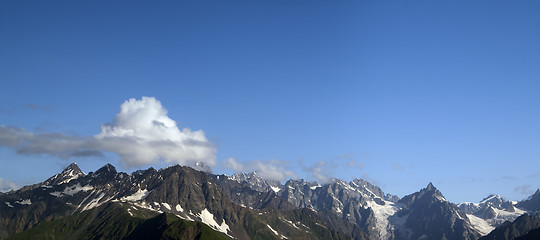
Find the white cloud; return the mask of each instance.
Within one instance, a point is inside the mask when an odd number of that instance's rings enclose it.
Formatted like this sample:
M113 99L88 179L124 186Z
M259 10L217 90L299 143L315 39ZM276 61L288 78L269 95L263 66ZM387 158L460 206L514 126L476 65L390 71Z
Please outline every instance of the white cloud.
M4 180L1 177L0 180L0 192L5 192L17 189L18 188L16 184L10 181Z
M238 162L236 159L231 157L232 158L225 159L222 163L222 165L226 168L230 169L236 172L242 172L244 169L244 165Z
M222 164L225 167L235 171L236 172L255 172L264 179L269 180L273 180L282 181L291 178L298 178L297 174L290 170L287 170L289 163L288 161L277 160L275 159L267 161L258 160L254 160L244 164L240 163L234 158L229 158L224 160Z
M133 167L157 163L161 160L170 163L195 166L197 162L213 167L216 163L216 150L212 143L207 140L202 130L193 131L188 128L180 130L175 121L167 116L167 111L158 100L152 97L143 97L139 100L133 98L126 101L122 104L118 113L112 123L101 125L101 133L91 137L85 137L71 136L59 133L43 133L35 134L21 128L0 126L0 145L14 148L19 154L47 154L64 158L94 156L103 156L102 151L109 151L119 155L121 164L127 167Z
M319 161L314 164L314 165L310 167L310 171L312 175L316 180L318 182L321 184L325 184L330 182L331 180L330 174L328 171L331 169L326 166L327 165L327 161Z
M262 161L260 160L254 160L248 164L248 169L257 172L258 175L265 179L282 181L291 178L299 178L294 172L290 170L285 170L289 163L287 161L277 160Z
M168 163L176 163L184 165L193 165L197 162L201 162L209 166L213 166L217 163L215 158L216 150L212 143L209 142L202 130L193 131L188 128L180 130L175 121L167 116L167 111L158 100L152 97L142 97L141 101L133 98L126 101L121 105L120 111L116 116L112 124L106 124L101 126L102 132L94 137L99 141L101 149L119 154L122 160L122 163L128 166L137 166L156 163L160 158L164 160Z

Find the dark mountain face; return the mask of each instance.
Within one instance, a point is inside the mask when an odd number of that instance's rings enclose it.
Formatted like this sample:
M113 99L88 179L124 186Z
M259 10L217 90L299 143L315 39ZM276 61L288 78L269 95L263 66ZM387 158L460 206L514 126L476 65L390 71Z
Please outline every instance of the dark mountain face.
M210 177L234 203L250 208L261 210L268 209L291 210L297 208L287 201L282 199L276 195L276 192L270 188L270 186L265 183L261 183L260 181L253 181L251 182L237 179L233 176L229 177L225 175L210 175ZM252 187L253 182L257 186ZM263 181L265 180L259 179Z
M416 193L404 197L397 203L403 205L403 209L390 219L396 226L398 239L477 239L480 235L471 225L465 214L456 206L447 201L441 193L430 183L427 187Z
M521 237L521 239L537 239L539 238L534 238L540 230L540 218L526 214L524 214L512 222L507 221L498 227L486 236L479 239L484 240L506 240L517 239Z
M536 213L540 212L540 189L538 189L532 196L525 200L519 202L516 206L517 206L520 208L527 210L531 212L536 212Z
M370 239L414 239L424 237L445 237L449 239L477 239L480 235L477 230L472 227L465 213L461 212L456 206L446 201L441 193L431 184L421 191L401 199L391 195L385 195L381 189L361 179L356 179L348 183L335 178L331 183L321 186L316 183L311 183L300 180L288 180L278 193L279 197L298 208L306 208L342 219L354 224L367 233ZM261 189L265 184L258 181L253 189Z
M77 214L49 222L45 222L33 228L15 235L9 238L10 240L43 239L127 239L132 240L141 239L168 239L172 240L207 239L232 239L224 234L214 230L202 223L183 220L172 214L155 212L145 209L135 209L128 204L118 203L107 203L102 206Z
M16 233L29 229L41 223L77 215L114 202L123 203L133 207L125 211L130 215L137 209L146 209L157 213L166 212L184 220L200 222L221 233L238 239L267 238L324 239L346 239L353 235L363 240L363 232L347 222L337 219L330 225L317 215L295 212L296 208L277 197L275 193L257 194L251 204L265 210L256 210L236 204L232 201L229 194L238 192L240 196L251 195L255 190L248 188L238 188L243 184L230 180L228 191L218 185L217 176L187 167L175 166L159 170L151 169L130 174L119 172L111 165L107 164L95 172L84 175L76 165L71 165L62 172L40 184L36 184L11 193L0 196L0 202L6 203L0 206L0 239ZM294 215L296 223L291 220Z

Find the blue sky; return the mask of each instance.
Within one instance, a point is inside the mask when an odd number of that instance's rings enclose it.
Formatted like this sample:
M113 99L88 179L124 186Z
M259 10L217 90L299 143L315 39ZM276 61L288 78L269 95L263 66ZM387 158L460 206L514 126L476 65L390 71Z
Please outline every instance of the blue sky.
M76 140L91 139L102 132L101 125L119 126L115 119L125 101L132 98L142 102L142 96L155 97L180 128L204 131L204 138L215 148L213 172L232 174L230 158L247 170L265 167L309 180L331 177L346 179L364 178L380 186L384 191L401 196L417 191L432 181L451 202L478 201L492 192L515 201L525 198L540 186L540 3L535 1L162 1L158 3L137 1L76 1L1 1L0 6L0 123L4 129L24 129L25 134L47 134ZM45 152L28 153L5 143L0 148L0 184L21 186L42 181L74 161L86 172L93 171L108 162L127 172L140 168L168 166L166 159L146 165L127 164L117 151L93 146L103 154L86 157L60 156Z

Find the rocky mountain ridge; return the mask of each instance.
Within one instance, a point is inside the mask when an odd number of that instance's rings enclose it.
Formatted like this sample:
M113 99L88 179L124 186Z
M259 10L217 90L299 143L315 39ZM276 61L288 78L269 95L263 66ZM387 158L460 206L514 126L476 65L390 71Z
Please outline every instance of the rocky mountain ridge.
M250 239L262 236L279 239L291 238L298 239L306 238L325 239L320 236L333 236L328 239L442 239L476 239L488 233L505 220L513 220L523 213L532 212L538 207L536 195L518 203L508 202L497 196L491 196L476 204L468 203L456 205L451 203L430 183L426 188L402 198L385 193L378 187L362 179L347 182L337 179L323 185L302 180L289 180L284 184L265 180L255 173L240 173L230 176L214 174L176 165L158 170L151 168L130 173L117 172L113 165L108 164L94 172L84 174L76 164L70 164L66 169L43 182L0 195L0 233L0 239L31 228L42 223L71 216L112 203L128 204L129 215L138 209L145 209L158 213L168 213L184 220L203 223L215 230L235 239ZM516 207L525 205L527 210Z

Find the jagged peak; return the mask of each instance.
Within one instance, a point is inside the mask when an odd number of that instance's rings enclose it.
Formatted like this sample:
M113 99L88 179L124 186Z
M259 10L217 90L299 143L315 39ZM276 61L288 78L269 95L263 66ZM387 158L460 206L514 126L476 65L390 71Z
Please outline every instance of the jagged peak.
M431 183L433 182L429 182L429 183L425 189L429 191L436 190L438 189Z
M72 163L66 167L63 171L46 180L43 185L58 185L69 182L69 181L74 180L81 176L85 175L80 169L76 163Z
M258 179L262 180L262 178L254 172L248 173L240 172L238 172L231 175L230 179L234 180L239 182L244 181L251 179Z
M65 168L62 172L63 173L68 173L74 175L80 174L84 174L75 162L73 162Z
M425 188L420 191L423 193L431 193L432 191L432 194L429 194L441 201L447 201L440 191L434 186L432 182L430 182Z
M504 201L500 195L493 194L489 194L491 195L487 195L489 196L485 198L479 203L484 203L492 201L496 199L502 201Z
M95 172L96 174L105 173L112 173L116 174L117 172L115 167L109 163L106 164Z
M80 171L80 169L76 163L77 162L74 162L72 163L65 168L66 169L79 169Z
M308 185L310 184L303 179L290 179L285 182L284 186L297 186Z
M371 185L373 185L373 184L366 180L361 178L355 178L350 182L361 183L367 183Z
M526 201L527 201L535 199L540 199L540 189L536 189L538 190L533 194L528 197L521 202Z

